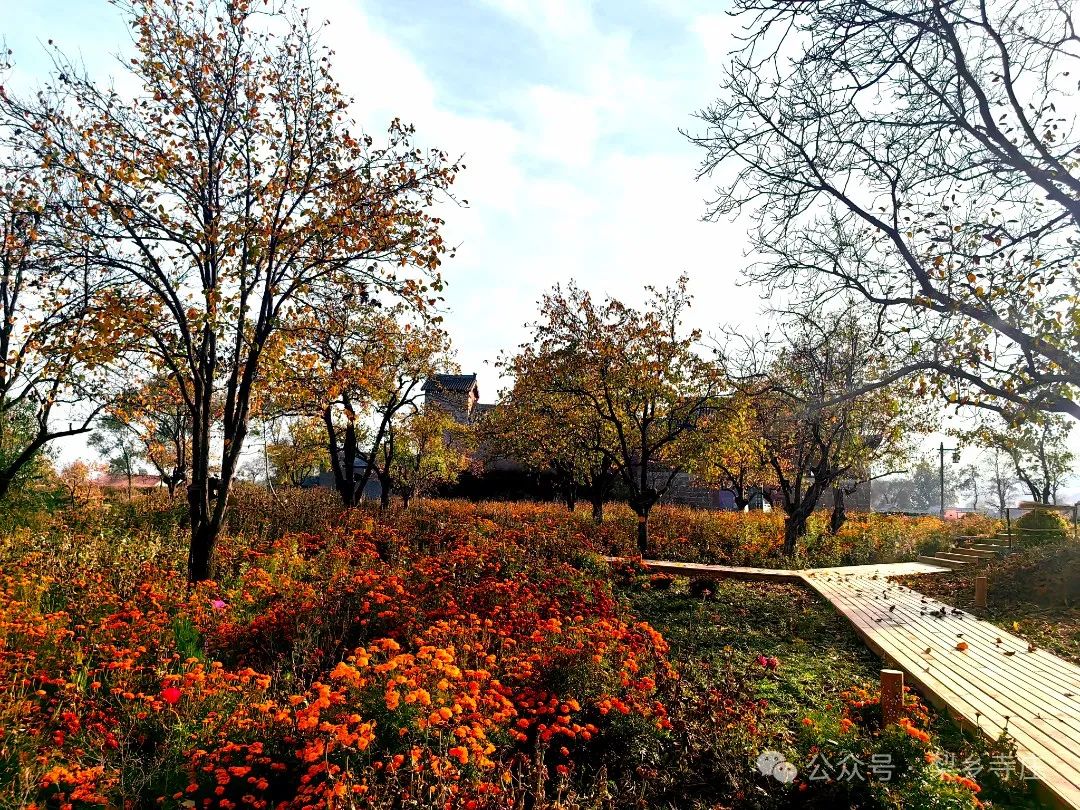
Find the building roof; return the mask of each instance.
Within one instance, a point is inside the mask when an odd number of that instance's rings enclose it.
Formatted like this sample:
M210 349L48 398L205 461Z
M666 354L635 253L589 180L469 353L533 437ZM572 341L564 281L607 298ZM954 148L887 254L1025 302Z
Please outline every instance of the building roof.
M128 480L126 476L121 476L104 474L93 479L93 483L100 487L110 489L128 489ZM132 489L151 489L163 486L161 476L138 474L131 477L131 485Z
M467 393L476 385L476 373L466 375L462 374L437 374L427 380L422 387L422 391L447 391Z

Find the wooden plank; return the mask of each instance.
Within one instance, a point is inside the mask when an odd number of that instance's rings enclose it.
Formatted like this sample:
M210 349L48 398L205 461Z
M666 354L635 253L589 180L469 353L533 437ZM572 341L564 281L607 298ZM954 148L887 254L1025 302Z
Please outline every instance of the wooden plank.
M1080 807L1080 755L1073 739L1072 711L1059 711L1066 704L1063 690L1055 698L1053 690L1062 681L1054 679L1070 673L1069 681L1080 677L1080 670L1057 658L1054 666L1029 667L1026 642L965 614L964 623L920 616L922 594L899 586L858 578L847 578L821 571L807 574L803 579L851 621L859 634L876 653L899 664L932 703L960 715L971 725L994 737L1007 723L1023 764L1037 774L1056 802L1069 807ZM989 673L985 671L987 638L993 636L1025 650L1018 665ZM975 656L955 650L954 627L958 627L978 645ZM926 657L918 647L926 641L939 648L938 658ZM875 586L896 590L891 601L882 593L874 593ZM1031 711L1042 719L1024 716ZM944 654L951 646L954 656ZM994 680L1001 673L1003 684Z
M976 680L986 691L1007 704L1015 704L1018 710L1047 716L1045 706L1055 706L1051 717L1062 721L1062 730L1068 737L1075 737L1080 748L1080 700L1074 696L1080 689L1080 669L1049 655L1044 657L1061 665L1062 671L1043 667L1040 655L1027 652L1027 643L990 625L990 633L969 617L962 620L950 614L946 619L914 616L914 605L898 602L874 601L863 604L863 613L868 606L877 610L869 615L875 625L894 626L915 638L915 646L925 650L924 641L930 641L939 654L938 662L961 664L966 677ZM958 629L969 647L958 657L954 646L961 640ZM1003 635L1001 646L995 643L995 632ZM1012 658L1004 656L1004 649L1018 654ZM886 612L886 605L896 611Z
M775 569L679 562L655 560L643 560L639 562L653 572L697 578L704 578L716 580L729 579L748 581L773 581L802 583L801 572L787 569ZM632 561L626 558L604 557L608 562L615 563Z
M987 675L981 666L975 666L966 651L962 653L955 649L956 639L950 634L934 639L930 648L921 648L925 641L911 634L909 628L877 624L882 617L864 613L863 625L870 632L882 637L891 637L896 644L905 648L923 667L932 666L935 672L943 677L956 677L962 687L973 688L994 702L985 706L987 710L992 708L1003 717L1007 715L1013 719L1010 727L1015 731L1023 724L1032 726L1032 733L1046 734L1045 743L1052 749L1057 743L1057 733L1064 731L1068 737L1077 734L1076 729L1069 729L1067 720L1058 713L1047 717L1045 707L1062 698L1061 694L1041 695L1034 702L1027 698L1028 693L1045 691L1045 687L1026 683L1014 684L1002 683L992 675ZM1048 733L1046 724L1051 720L1062 723L1061 727L1051 727ZM937 655L925 656L925 649L935 648ZM999 671L994 675L1000 675L1009 670ZM833 594L835 601L843 597ZM871 621L864 620L868 614Z
M887 660L893 661L908 672L912 681L930 702L972 729L977 728L992 737L996 736L1003 724L1001 716L995 714L984 706L980 709L967 704L962 693L966 690L962 684L955 689L940 677L929 679L919 671L920 667L908 653L894 648L888 653L880 642L880 635L876 635L863 623L853 621L856 631L875 652ZM1021 761L1028 769L1037 774L1054 803L1067 807L1077 807L1080 796L1071 781L1055 769L1047 769L1048 762L1057 764L1058 758L1056 754L1042 750L1038 745L1031 746L1031 740L1017 740L1017 749ZM848 612L838 606L842 613Z

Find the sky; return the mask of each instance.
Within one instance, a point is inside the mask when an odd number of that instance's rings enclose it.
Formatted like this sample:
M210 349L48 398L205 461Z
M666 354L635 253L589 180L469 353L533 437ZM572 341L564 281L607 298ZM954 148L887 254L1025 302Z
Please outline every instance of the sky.
M322 40L334 51L335 76L355 102L353 116L376 139L395 115L416 125L421 145L439 147L466 163L454 192L469 205L444 206L446 240L458 250L445 264L447 323L463 372L477 372L483 400L492 402L501 386L493 361L525 340L524 324L534 317L540 296L554 284L572 279L593 293L640 301L645 284L664 286L686 271L695 294L694 325L710 331L722 323L753 323L762 305L755 291L736 287L744 261L745 224L701 222L712 184L694 179L701 156L678 129L699 130L692 113L711 102L735 26L723 0L622 0L618 3L571 0L310 0L311 19L327 21ZM0 0L8 6L0 29L20 68L15 84L31 82L46 67L42 43L51 38L64 52L81 54L94 76L118 72L114 55L131 45L117 11L104 0Z
M438 146L466 164L454 191L466 204L442 206L447 242L458 249L444 265L446 321L463 372L478 374L482 401L494 401L503 383L493 365L501 351L511 351L524 340L542 294L554 284L572 279L595 296L609 295L638 302L646 285L664 286L686 271L695 300L691 324L709 332L724 324L757 329L767 305L754 289L740 285L740 271L747 263L746 220L702 222L713 184L695 177L702 154L679 130L701 131L693 114L713 100L727 54L737 43L738 24L725 13L728 0L453 0L309 0L312 20L324 20L323 42L334 51L334 74L354 102L353 117L376 141L394 116L415 124L421 146ZM46 40L83 59L92 74L102 77L120 72L115 56L130 48L128 33L114 7L103 0L1 0L0 36L15 53L15 85L29 86L47 69ZM70 443L63 453L77 455L85 443ZM937 435L926 441L936 449Z

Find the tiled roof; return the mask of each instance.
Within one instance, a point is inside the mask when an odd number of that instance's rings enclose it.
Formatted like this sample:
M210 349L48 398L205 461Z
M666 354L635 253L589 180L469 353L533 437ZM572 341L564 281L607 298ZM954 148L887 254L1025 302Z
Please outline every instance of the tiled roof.
M126 489L128 486L128 480L126 476L105 475L101 475L92 480L97 486L110 489ZM140 475L132 476L131 483L132 489L150 489L162 486L162 481L160 477L155 475Z
M476 373L467 375L437 374L427 380L422 387L422 391L438 391L469 392L476 384Z

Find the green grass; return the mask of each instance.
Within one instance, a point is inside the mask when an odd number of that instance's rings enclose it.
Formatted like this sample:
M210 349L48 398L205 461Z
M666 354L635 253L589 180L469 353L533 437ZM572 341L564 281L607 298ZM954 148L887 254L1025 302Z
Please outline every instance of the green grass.
M839 692L857 683L877 680L881 664L862 643L848 624L832 607L799 585L722 581L712 584L713 594L707 599L690 595L684 581L668 591L638 591L629 595L636 614L660 630L671 646L671 659L681 664L683 677L695 678L705 663L707 672L731 656L744 660L747 667L761 675L755 682L756 696L769 701L769 713L785 730L790 720L834 701ZM756 662L757 655L779 659L779 667L769 671Z

